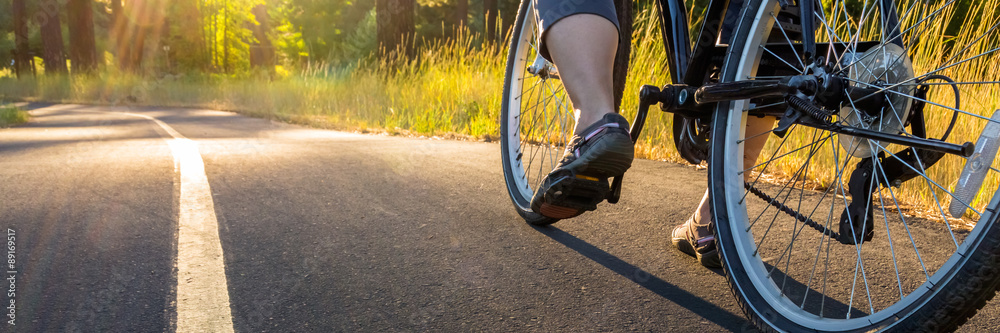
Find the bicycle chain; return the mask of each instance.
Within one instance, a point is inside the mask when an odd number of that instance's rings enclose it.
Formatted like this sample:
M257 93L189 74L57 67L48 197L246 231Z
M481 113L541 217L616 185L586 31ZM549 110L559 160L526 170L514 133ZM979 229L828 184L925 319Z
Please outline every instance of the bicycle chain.
M767 202L781 211L793 217L816 230L836 240L840 239L838 233L831 230L805 216L791 208L783 204L772 198L755 187L746 182L744 184L745 189L759 198Z

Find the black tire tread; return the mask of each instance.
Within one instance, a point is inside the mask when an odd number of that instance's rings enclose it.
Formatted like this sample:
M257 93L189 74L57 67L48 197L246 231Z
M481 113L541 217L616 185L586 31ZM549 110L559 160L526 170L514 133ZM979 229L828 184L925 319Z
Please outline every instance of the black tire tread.
M996 215L991 222L991 226L977 248L972 250L972 255L952 280L942 287L942 291L925 305L922 310L915 312L910 320L902 325L897 331L902 332L930 332L953 331L965 323L973 316L990 300L995 297L997 289L1000 284L1000 227L996 226L997 220Z

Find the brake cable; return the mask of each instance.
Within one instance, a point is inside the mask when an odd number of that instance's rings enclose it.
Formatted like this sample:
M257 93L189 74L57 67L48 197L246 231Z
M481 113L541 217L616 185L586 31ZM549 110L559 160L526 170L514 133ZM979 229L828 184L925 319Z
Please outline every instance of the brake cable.
M940 80L948 82L951 87L953 88L955 96L955 110L961 110L960 91L956 81L947 76L941 75L932 75L917 81L920 86L918 89L924 89L924 98L926 101L926 90L930 86L923 83L932 80ZM959 112L953 110L953 115L948 127L940 140L945 142L950 135L957 121ZM927 103L922 101L917 101L921 103Z

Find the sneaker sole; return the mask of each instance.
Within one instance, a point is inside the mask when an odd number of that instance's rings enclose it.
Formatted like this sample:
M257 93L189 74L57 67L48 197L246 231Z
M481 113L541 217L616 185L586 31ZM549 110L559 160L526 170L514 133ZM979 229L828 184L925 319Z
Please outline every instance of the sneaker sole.
M567 177L553 184L544 194L543 201L538 210L539 213L547 217L562 219L574 217L586 211L596 210L596 205L607 197L610 186L606 178L600 179L583 175L579 175L572 177Z
M559 219L564 219L578 216L584 212L596 210L596 206L607 198L610 191L610 185L607 178L621 175L630 168L634 157L633 145L629 136L606 136L597 140L587 153L566 166L567 170L575 171L576 175L572 176L567 175L565 179L556 182L546 190L541 204L536 211L547 217Z

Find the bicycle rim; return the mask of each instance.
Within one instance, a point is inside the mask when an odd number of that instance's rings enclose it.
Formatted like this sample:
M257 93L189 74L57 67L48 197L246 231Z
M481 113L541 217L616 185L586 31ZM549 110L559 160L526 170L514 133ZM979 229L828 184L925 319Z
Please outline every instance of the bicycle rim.
M1000 180L997 162L993 162L977 195L967 201L956 194L956 183L966 164L964 158L948 155L929 166L920 160L902 165L919 174L899 187L879 186L893 171L886 161L901 161L906 147L850 137L795 124L783 139L768 131L747 133L748 113L767 107L764 100L721 103L714 123L710 170L712 204L721 251L731 285L753 321L780 330L852 331L938 325L945 330L959 324L993 294L996 281L984 273L970 277L967 270L995 256L996 229L994 212L1000 198L994 196ZM854 84L885 88L890 100L877 117L860 117L850 98L833 120L843 125L912 136L915 129L907 126L913 102L924 102L929 135L938 138L949 125L949 119L957 112L959 119L947 142L977 142L998 103L980 96L995 96L1000 87L989 74L974 69L996 58L996 21L987 22L989 7L973 8L983 19L980 30L936 49L931 41L943 42L942 19L953 1L922 6L922 1L893 1L894 8L883 9L890 1L816 1L817 43L844 45L816 52ZM749 0L723 67L723 81L764 79L769 76L804 74L809 64L801 53L793 21L783 19L777 0ZM873 227L873 239L844 244L830 235L845 233L840 220L859 221L860 229L848 228L846 233L865 233L865 228ZM762 136L771 137L757 160L744 166L743 156L747 143ZM953 108L952 86L923 80L941 73L956 81L963 105ZM853 177L870 188L871 198L852 195L849 185ZM955 299L943 293L977 284L969 299ZM932 83L927 98L915 98L917 83ZM951 215L948 206L957 199L965 209L960 219ZM939 304L953 309L943 320L930 314ZM858 164L866 159L872 162L871 172L858 171ZM844 212L854 202L858 210Z

